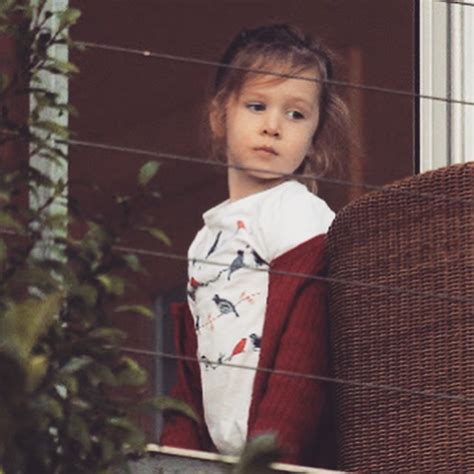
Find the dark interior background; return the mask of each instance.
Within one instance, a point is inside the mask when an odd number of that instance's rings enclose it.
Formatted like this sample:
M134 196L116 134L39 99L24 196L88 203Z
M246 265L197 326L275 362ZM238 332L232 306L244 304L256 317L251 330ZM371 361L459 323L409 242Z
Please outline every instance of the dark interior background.
M290 22L321 38L340 54L341 62L337 69L339 79L353 83L415 92L415 14L412 0L71 0L71 4L81 9L84 15L72 32L73 39L209 60L218 60L227 43L241 28L273 22ZM80 110L80 116L70 123L80 139L95 142L203 158L207 151L201 146L200 132L207 95L215 71L214 67L91 48L83 52L73 52L71 60L79 66L81 74L70 83L70 101ZM340 87L352 112L355 130L361 144L361 152L352 149L342 164L342 170L336 178L359 183L384 184L414 173L414 100L409 97L354 88ZM134 235L124 236L127 244L134 247L185 255L189 244L202 221L201 216L205 210L226 198L226 176L211 166L162 159L162 165L153 185L163 196L159 204L144 205L140 212L156 214L162 228L172 240L173 248L166 248L153 239ZM70 173L73 181L97 184L94 190L73 184L70 191L87 212L94 213L99 209L112 220L115 213L112 193L124 194L135 185L137 171L147 158L129 153L70 147ZM179 298L186 279L186 261L147 256L146 265L149 274L139 281L139 290L129 298L149 304L156 302L158 311L173 297ZM167 316L153 322L124 314L117 322L130 333L128 345L145 349L168 348L170 343L168 333L163 337L162 323L168 328ZM362 187L322 184L319 193L336 211L366 191ZM157 384L169 384L152 357L142 356L140 360L154 375L150 381L149 391L153 392ZM153 438L154 421L143 421Z

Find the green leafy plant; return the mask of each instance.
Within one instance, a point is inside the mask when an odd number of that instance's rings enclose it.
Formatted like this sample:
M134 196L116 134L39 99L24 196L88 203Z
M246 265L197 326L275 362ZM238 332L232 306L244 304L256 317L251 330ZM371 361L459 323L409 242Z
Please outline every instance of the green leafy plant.
M66 79L79 73L75 65L50 53L57 47L77 48L67 31L78 19L81 12L71 8L57 12L46 11L46 1L40 0L35 5L17 0L3 0L0 4L0 34L14 42L18 55L15 71L0 73L0 421L0 473L90 473L109 472L110 467L124 461L127 453L143 451L145 437L132 421L134 412L145 408L181 410L194 417L189 408L166 398L151 400L140 398L139 391L122 390L130 386L141 387L146 381L147 373L121 349L126 335L113 325L114 311L125 311L137 317L152 316L148 307L121 301L130 283L123 275L143 271L138 255L119 251L120 229L106 224L101 216L82 218L79 204L66 201L68 178L52 177L47 168L64 166L68 159L64 146L72 134L60 120L64 113L76 114L74 107L62 100L58 92L48 88L47 74ZM122 228L132 226L168 244L169 240L150 218L133 211L133 206L146 196L157 194L149 191L150 183L158 170L158 162L148 162L138 171L137 188L132 195L116 196L116 204L123 212ZM25 155L42 159L43 167L21 156L6 156L21 148ZM30 99L30 112L18 113L18 108ZM78 221L82 230L72 237L70 227Z
M271 463L276 462L280 454L277 444L275 435L272 433L266 433L255 437L247 442L239 458L239 462L235 466L233 470L233 474L264 474L273 472L270 468Z

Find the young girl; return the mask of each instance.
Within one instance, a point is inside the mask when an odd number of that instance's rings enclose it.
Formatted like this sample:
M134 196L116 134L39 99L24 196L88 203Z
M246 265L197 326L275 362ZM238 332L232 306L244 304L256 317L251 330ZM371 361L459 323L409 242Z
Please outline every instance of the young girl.
M324 236L335 215L326 204L290 175L320 173L334 156L336 135L347 114L345 107L328 82L333 76L328 50L285 24L243 30L232 42L220 62L232 67L219 66L209 113L213 154L227 161L229 199L203 214L204 224L189 248L188 306L177 312L177 352L189 358L180 362L174 395L191 405L204 421L201 425L176 413L167 416L161 444L237 455L249 438L260 433L273 432L282 450L282 460L291 463L322 466L328 433L323 430L324 419L327 414L326 385L314 379L282 372L325 376L327 363L326 350L325 290L324 281L295 274L324 275Z

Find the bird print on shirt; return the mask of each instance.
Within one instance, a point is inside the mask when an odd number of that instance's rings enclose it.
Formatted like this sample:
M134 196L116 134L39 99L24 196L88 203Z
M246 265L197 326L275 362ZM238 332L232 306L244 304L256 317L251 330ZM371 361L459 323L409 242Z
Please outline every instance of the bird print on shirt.
M245 337L241 338L234 347L230 355L226 360L230 360L236 355L244 353L248 348L248 344L246 343L250 340L254 351L260 350L261 344L261 337L256 334L257 333L253 333L249 335L248 339Z
M222 269L218 271L216 275L212 278L204 282L199 282L196 278L192 276L189 280L187 288L187 293L192 301L196 301L196 294L199 288L203 287L207 287L212 284L218 281L222 274L227 273L227 280L229 281L233 273L243 268L246 268L245 261L244 262L245 255L244 250L239 249L236 253L236 257L232 261L229 266Z
M257 251L252 248L248 245L247 246L250 250L250 252L253 257L255 263L257 267L263 266L264 265L269 266L268 262L263 259L257 252Z
M247 338L244 337L236 344L230 355L227 360L230 360L235 356L244 352L246 344L247 344Z
M224 353L220 352L216 362L211 362L207 356L201 356L201 361L203 362L206 369L210 368L215 369L220 366L232 360L234 357L244 353L250 349L248 342L250 341L251 345L253 351L259 351L261 347L261 337L255 333L251 333L248 338L243 336L235 345L229 356L226 357Z
M216 365L212 363L207 356L203 355L200 358L201 363L202 363L207 371L209 368L216 369L217 367Z
M192 301L196 301L196 294L200 288L209 286L218 281L223 274L227 273L227 281L230 281L235 272L245 268L249 268L253 266L258 267L269 264L259 255L257 251L247 244L244 249L237 249L235 256L228 266L220 269L212 277L202 281L201 278L196 278L196 271L190 278L187 288L187 294ZM222 230L218 231L204 259L200 260L196 257L192 258L192 267L199 261L201 265L197 268L197 274L200 274L204 265L206 265L205 260L216 252L219 248L224 247L231 241L237 237L240 232L245 232L251 234L244 221L239 219L235 223L235 229L233 233L226 238ZM252 266L246 263L246 251L248 252L247 257L248 263L252 262Z
M219 295L215 294L213 298L214 303L216 304L221 314L228 314L232 313L237 317L239 317L239 313L238 313L234 304L230 301L226 299L219 297Z
M244 291L242 292L238 301L234 304L228 300L221 298L215 294L212 300L216 304L219 311L217 315L212 316L211 314L208 314L204 322L199 324L199 329L208 327L212 332L214 329L214 322L220 318L224 315L232 311L232 307L237 313L236 307L241 304L245 302L251 305L255 304L255 297L259 296L262 293L258 292L252 294L248 294ZM237 317L240 317L240 312ZM221 308L224 310L222 312Z
M187 294L191 300L195 301L196 297L196 293L199 287L202 286L194 277L191 277L188 283L187 292Z
M227 280L230 280L232 273L244 267L244 251L242 250L238 250L237 253L237 257L234 259L229 267L228 272Z
M214 242L208 252L205 258L207 259L216 249L218 245L221 235L222 235L222 231L219 231Z
M195 319L195 331L198 332L199 332L200 328L200 315L198 314L196 314Z
M254 350L259 350L261 347L261 337L254 333L253 333L249 335L249 337L252 343Z
M236 224L236 229L228 238L221 241L221 238L223 234L223 230L219 230L213 243L207 253L204 259L206 259L216 251L219 246L224 246L230 241L234 239L241 231L247 230L244 221L240 220L237 220L235 226Z
M217 361L210 360L206 355L202 355L200 356L200 360L201 364L203 364L206 371L210 368L214 370L216 369L223 364L224 364L227 359L225 359L225 354L221 353L220 354L217 360Z

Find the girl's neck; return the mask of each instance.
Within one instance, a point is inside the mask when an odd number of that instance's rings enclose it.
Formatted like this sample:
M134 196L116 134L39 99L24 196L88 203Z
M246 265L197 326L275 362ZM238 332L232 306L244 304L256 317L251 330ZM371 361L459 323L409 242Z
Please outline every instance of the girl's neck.
M274 179L265 179L249 176L237 169L231 169L228 170L228 182L229 200L232 202L243 198L272 188L282 183L284 179L279 177Z

